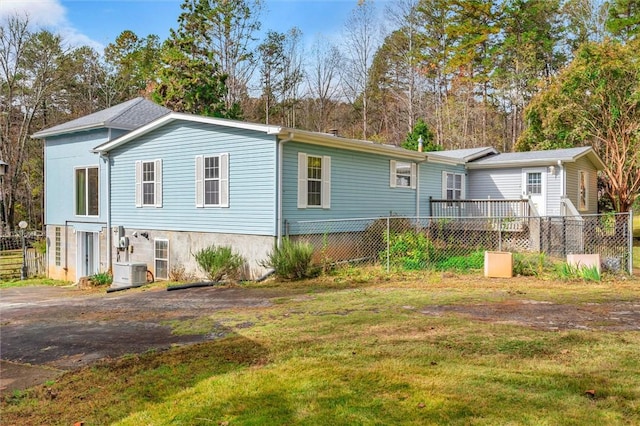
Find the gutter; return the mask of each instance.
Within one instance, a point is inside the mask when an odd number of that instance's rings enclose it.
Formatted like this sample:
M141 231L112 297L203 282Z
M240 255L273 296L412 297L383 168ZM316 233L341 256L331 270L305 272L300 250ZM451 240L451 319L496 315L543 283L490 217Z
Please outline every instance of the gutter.
M419 219L420 215L420 165L423 163L428 161L428 157L423 160L418 162L416 162L416 219Z

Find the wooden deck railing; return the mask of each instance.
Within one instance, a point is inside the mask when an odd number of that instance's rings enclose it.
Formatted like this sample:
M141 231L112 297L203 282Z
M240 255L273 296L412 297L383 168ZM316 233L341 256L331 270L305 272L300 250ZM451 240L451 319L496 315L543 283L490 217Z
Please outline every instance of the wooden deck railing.
M462 200L429 199L431 217L467 217L471 218L480 217L527 217L536 215L530 208L529 200L518 199L512 200L492 200L488 199Z

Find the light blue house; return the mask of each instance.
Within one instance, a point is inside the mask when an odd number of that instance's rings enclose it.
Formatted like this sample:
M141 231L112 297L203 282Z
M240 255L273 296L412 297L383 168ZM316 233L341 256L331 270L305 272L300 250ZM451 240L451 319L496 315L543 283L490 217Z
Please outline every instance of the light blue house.
M415 152L392 146L289 128L170 112L144 99L139 98L100 112L36 133L33 137L45 139L45 217L47 233L49 276L71 280L109 269L121 263L142 263L160 279L168 279L173 271L199 273L192 254L209 245L228 245L248 259L248 276L255 278L266 272L260 263L287 232L287 224L301 221L397 215L414 217L444 214L435 208L443 198L450 214L454 201L468 198L523 198L523 194L504 190L482 191L483 181L490 181L492 168L500 176L518 161L503 163L497 160L503 155L490 148L432 153ZM594 171L598 168L597 157L588 152L584 154L574 153L573 160L577 164L584 159L595 161ZM542 167L541 163L525 163L519 168ZM550 167L565 167L569 160L561 165L546 166L546 176L551 172ZM473 210L457 208L457 214Z

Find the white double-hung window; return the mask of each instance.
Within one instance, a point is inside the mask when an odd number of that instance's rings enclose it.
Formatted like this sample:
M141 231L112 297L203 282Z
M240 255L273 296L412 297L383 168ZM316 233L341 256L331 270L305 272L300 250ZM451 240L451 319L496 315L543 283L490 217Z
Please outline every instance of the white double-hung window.
M203 155L196 156L195 162L196 188L196 207L229 207L229 153L207 156Z
M407 188L416 189L416 164L414 163L402 162L394 160L390 160L390 187L395 188Z
M162 207L162 160L158 159L149 161L136 161L135 166L136 192L136 207Z
M458 173L447 172L443 172L442 183L442 198L448 200L460 200L465 198L465 183L464 174Z
M323 156L309 155L305 153L298 153L298 208L330 208L331 200L331 157L327 156Z

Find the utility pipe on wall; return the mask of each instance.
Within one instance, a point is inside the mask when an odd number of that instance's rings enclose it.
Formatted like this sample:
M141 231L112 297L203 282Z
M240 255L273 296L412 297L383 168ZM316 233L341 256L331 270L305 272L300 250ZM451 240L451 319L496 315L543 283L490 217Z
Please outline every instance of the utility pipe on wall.
M283 160L284 150L283 145L292 140L294 136L294 132L289 132L286 139L278 140L277 161L277 174L278 172L277 181L277 196L278 198L276 210L276 233L278 247L281 247L283 220L282 216L283 210L283 191L282 187L283 183Z

